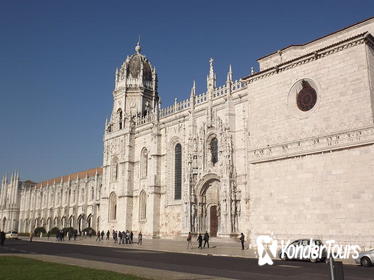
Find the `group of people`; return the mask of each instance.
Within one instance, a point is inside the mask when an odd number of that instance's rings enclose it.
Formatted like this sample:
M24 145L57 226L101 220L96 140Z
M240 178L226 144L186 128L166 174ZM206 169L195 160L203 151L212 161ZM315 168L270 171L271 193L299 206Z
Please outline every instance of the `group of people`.
M67 231L66 233L66 237L67 237L69 241L73 238L75 241L77 238L78 234L77 230L73 230L75 231ZM60 230L56 232L56 241L64 241L65 235L64 231L62 230ZM49 239L49 235L48 233L48 237Z
M209 248L209 239L210 237L207 231L206 232L203 237L201 233L200 232L197 238L198 246L199 249L205 248L207 244L207 248ZM193 233L189 232L187 238L187 249L193 248L192 247L192 234ZM244 245L245 239L245 237L243 233L241 233L239 240L240 240L242 249L243 250L245 249ZM203 243L204 240L204 245Z
M113 230L112 233L112 237L114 241L114 243L123 244L133 244L134 242L134 235L132 231L127 231L129 230L123 231L119 231ZM97 232L97 236L96 241L100 241L104 240L104 236L106 237L106 241L110 239L110 232L109 230L105 233L102 229L101 233L100 231ZM137 244L142 246L142 233L140 232L139 231Z
M0 245L3 246L6 238L5 232L2 230L0 232Z
M198 246L198 248L202 249L203 247L205 248L207 244L208 249L209 247L209 240L210 236L209 236L208 232L206 232L203 237L201 233L200 232L197 238ZM192 234L193 233L189 232L187 238L187 249L193 248L192 247ZM204 240L204 244L203 246L203 242Z

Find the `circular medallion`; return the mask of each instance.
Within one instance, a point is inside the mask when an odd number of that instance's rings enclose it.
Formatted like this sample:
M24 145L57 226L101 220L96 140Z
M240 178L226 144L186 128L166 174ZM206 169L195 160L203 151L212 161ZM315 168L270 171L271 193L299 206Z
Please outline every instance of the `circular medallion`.
M303 118L308 117L317 110L322 99L321 91L319 86L317 82L309 78L303 78L296 81L292 86L290 90L288 95L287 102L288 112L293 115L299 118Z
M315 105L317 101L317 96L316 91L307 80L302 80L301 83L301 90L297 93L296 98L297 105L300 110L305 112L311 110Z

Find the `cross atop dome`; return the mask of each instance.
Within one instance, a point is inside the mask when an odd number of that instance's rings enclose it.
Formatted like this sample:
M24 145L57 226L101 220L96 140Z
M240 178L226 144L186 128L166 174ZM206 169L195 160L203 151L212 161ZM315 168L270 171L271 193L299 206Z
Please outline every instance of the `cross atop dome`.
M140 40L140 36L139 34L139 38L135 47L135 50L138 55L141 51Z

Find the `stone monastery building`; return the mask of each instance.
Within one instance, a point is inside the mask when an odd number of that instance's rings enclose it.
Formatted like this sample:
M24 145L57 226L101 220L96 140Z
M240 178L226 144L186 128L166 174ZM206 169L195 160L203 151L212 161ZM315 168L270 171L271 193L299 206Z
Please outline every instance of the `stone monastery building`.
M234 82L230 66L225 84L217 86L213 60L210 61L206 92L198 94L193 84L189 98L162 109L157 87L158 82L155 68L143 54L138 43L134 55L129 56L116 71L112 114L105 124L103 162L102 167L55 178L44 182L21 181L18 173L2 180L0 191L0 228L28 233L37 227L73 227L80 231L88 227L98 230L131 230L155 238L170 238L187 234L208 231L210 235L224 238L235 237L242 231L253 244L259 234L273 234L280 239L316 238L358 243L365 246L373 245L374 223L374 41L374 17L302 45L292 45L258 59L259 71Z

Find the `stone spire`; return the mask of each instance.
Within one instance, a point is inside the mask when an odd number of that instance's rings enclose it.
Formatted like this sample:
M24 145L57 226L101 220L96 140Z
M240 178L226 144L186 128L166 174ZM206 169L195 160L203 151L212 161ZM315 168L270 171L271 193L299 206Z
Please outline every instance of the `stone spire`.
M193 84L193 85L191 89L190 97L195 96L196 96L196 84L194 79Z
M227 75L226 86L226 87L228 91L228 95L229 97L231 96L232 88L232 68L230 63L229 68Z
M208 91L213 91L213 90L216 86L216 73L214 71L213 62L214 62L213 58L210 58L209 63L210 63L210 67L209 74L207 77L207 87Z
M229 70L227 74L227 78L226 83L231 82L232 82L232 68L230 63L229 68Z

